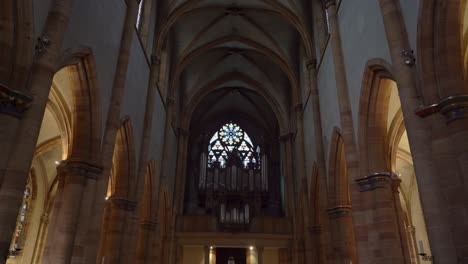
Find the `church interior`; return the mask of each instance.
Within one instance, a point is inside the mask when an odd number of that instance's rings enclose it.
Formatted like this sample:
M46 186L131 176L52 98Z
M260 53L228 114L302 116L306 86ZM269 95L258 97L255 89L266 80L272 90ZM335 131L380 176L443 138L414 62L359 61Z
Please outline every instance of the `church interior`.
M15 264L431 264L468 264L468 0L31 0L1 0L0 13L0 263Z

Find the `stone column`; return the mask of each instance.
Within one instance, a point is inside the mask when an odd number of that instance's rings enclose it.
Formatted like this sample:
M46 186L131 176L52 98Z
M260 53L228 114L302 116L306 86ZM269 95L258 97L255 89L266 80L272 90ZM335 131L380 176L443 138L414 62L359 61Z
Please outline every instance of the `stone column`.
M341 37L337 14L336 0L325 0L325 4L328 14L330 30L330 41L332 50L336 82L338 105L339 105L341 129L344 144L346 165L349 182L359 178L359 156L355 139L355 134L347 81L345 64L344 60ZM333 255L337 258L334 263L344 263L349 264L350 262L357 263L357 257L353 226L352 210L348 204L338 204L328 210L330 222L330 227L333 244L337 244L338 248ZM352 188L348 185L352 204L354 201L354 193L358 191Z
M120 263L122 252L126 248L121 248L125 238L123 230L124 230L125 219L135 210L136 203L125 198L111 197L107 200L110 204L109 221L105 223L107 230L105 234L106 238L106 242L104 246L104 252L105 262L102 264L111 264Z
M263 258L264 248L262 247L257 247L257 264L262 264L264 263Z
M327 211L329 215L329 227L331 231L332 249L333 250L331 263L338 264L342 264L357 263L356 249L353 223L351 206L347 205L339 205L329 209Z
M2 124L6 131L0 131L6 136L0 138L0 146L5 147L5 152L0 153L0 227L0 259L6 259L11 240L16 224L18 211L21 204L24 190L28 178L29 172L45 110L53 77L59 64L59 58L65 33L69 22L73 0L55 0L51 2L50 9L43 31L36 45L35 59L31 69L30 87L27 95L15 92L9 87L5 97L5 88L0 93L0 99L2 103L6 101L6 106L15 114L20 114L22 118L18 126ZM1 108L0 115L4 116L6 108ZM7 146L15 146L10 148Z
M361 263L408 263L409 259L405 258L405 252L402 247L406 243L402 236L400 227L403 227L398 209L397 203L400 203L398 192L395 196L393 183L398 176L392 173L375 173L356 181L360 189L360 203L355 203L353 208L357 233L356 235L358 247L359 259ZM384 254L374 254L377 252L387 252Z
M327 191L327 184L325 150L323 142L323 132L322 125L320 104L318 86L316 75L316 68L317 64L315 60L308 62L307 67L309 71L310 99L310 103L311 103L314 128L316 151L316 158L318 178L317 184L318 184L316 198L317 199L316 206L311 205L315 210L315 218L311 220L309 224L313 225L312 230L321 230L327 223L328 218L326 213L328 192ZM312 243L313 243L314 253L313 259L319 263L325 263L325 251L329 246L326 237L326 233L322 232L315 232L310 232Z
M83 196L88 178L95 179L101 173L102 169L94 165L80 161L63 161L57 168L59 180L58 192L62 195L56 197L55 203L56 203L55 209L52 215L54 225L49 226L47 242L45 246L43 257L43 263L69 264L71 260L75 239L79 217L81 212Z
M209 258L210 252L210 247L208 246L204 246L204 264L210 264Z
M379 0L389 48L392 61L392 73L398 85L399 95L412 154L429 238L436 263L441 264L456 264L468 258L468 240L459 238L468 231L468 200L467 195L468 191L467 178L468 150L466 138L468 129L466 119L457 119L466 116L467 96L460 95L446 98L429 107L419 108L423 103L417 89L417 70L414 66L415 60L408 38L404 21L401 12L399 2L395 0ZM439 112L446 116L448 123L444 123L440 115L424 119L414 115L427 116ZM438 87L442 92L446 87Z
M129 0L127 3L127 9L122 31L119 51L110 100L102 146L102 160L103 170L102 174L98 179L94 192L94 205L91 211L90 219L90 224L79 226L87 231L88 235L88 243L84 254L85 256L84 263L92 263L96 262L99 245L99 239L102 222L102 216L104 205L104 198L106 195L111 168L115 144L115 140L117 132L121 125L120 120L121 106L123 102L127 77L127 73L129 62L131 46L135 29L134 25L136 20L137 12L137 4L136 0Z
M151 222L143 221L140 224L140 228L139 235L137 243L137 247L136 258L135 263L137 264L154 263L150 261L155 261L154 259L150 260L148 252L154 250L154 249L150 247L151 243L150 242L150 238L155 236L156 232L156 227L157 227L155 222Z
M418 264L420 263L419 258L419 250L417 246L416 237L416 230L415 226L412 225L407 227L407 234L410 247L411 263L414 264Z

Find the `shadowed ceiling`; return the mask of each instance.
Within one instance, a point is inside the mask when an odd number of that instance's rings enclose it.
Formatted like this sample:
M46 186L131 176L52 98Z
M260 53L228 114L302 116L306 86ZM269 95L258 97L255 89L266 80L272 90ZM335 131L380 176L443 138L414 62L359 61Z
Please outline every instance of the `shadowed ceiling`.
M170 44L172 60L169 88L170 95L177 98L184 116L194 124L202 124L223 115L248 118L267 131L286 129L290 111L299 100L299 57L309 54L309 28L310 1L304 0L238 0L234 1L218 0L174 0L166 2L167 15L162 28L163 36Z

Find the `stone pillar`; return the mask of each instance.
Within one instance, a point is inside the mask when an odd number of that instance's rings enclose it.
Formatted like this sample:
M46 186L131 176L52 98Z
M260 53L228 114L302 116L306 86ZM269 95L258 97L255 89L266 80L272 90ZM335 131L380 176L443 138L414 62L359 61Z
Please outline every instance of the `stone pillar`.
M71 260L75 239L79 217L81 212L83 196L88 178L95 180L97 176L101 173L102 169L94 165L85 162L77 161L63 161L57 168L59 180L59 187L60 196L57 196L55 202L56 206L52 216L54 225L49 227L47 241L45 248L42 262L45 263L69 264Z
M467 179L468 149L466 140L468 131L466 119L457 119L466 116L467 96L459 95L446 98L426 108L419 108L423 103L417 89L417 70L414 66L415 60L408 38L406 29L398 0L379 0L389 48L392 61L392 73L398 85L399 95L410 145L414 162L425 219L432 252L436 263L441 264L457 264L468 259L468 240L462 238L468 231L468 204L467 199L468 188ZM435 115L430 118L423 119L414 114L424 117L439 112L448 118L448 123L444 123L440 115ZM438 87L441 92L454 87Z
M140 228L137 247L136 261L134 262L137 264L143 264L149 262L149 251L154 250L149 246L151 245L150 240L151 237L155 236L156 227L156 223L154 222L150 222L142 221L140 224Z
M257 264L262 264L264 263L263 258L264 248L262 247L257 247Z
M38 233L37 236L33 254L32 259L32 263L39 263L42 258L42 254L44 246L44 242L46 233L47 228L48 230L49 220L49 214L45 212L41 215L41 220Z
M110 204L109 221L105 223L107 230L105 234L106 240L104 247L104 252L105 262L102 264L111 264L120 263L121 258L122 250L126 250L121 247L121 246L125 237L123 232L125 220L135 209L136 203L127 199L123 198L115 197L111 197L107 200Z
M310 96L314 128L316 151L316 158L318 178L317 185L318 194L314 194L318 200L315 205L317 206L310 205L315 209L315 217L309 222L313 226L312 230L317 230L317 227L320 227L320 230L327 225L328 218L326 213L328 193L327 184L325 150L323 142L323 132L322 125L320 104L318 86L316 75L316 69L317 65L316 60L307 62L307 68L309 71ZM325 263L325 251L328 246L325 232L311 232L311 238L314 250L313 259L319 263Z
M330 263L338 264L342 264L357 263L356 249L353 223L351 206L347 205L340 205L335 207L334 207L327 210L329 217L329 227L331 231L332 249L332 259Z
M210 254L210 247L208 246L204 246L204 264L210 264L209 258Z
M336 82L338 105L339 105L341 129L344 144L346 165L349 182L359 178L359 155L355 139L355 134L352 114L347 81L345 64L344 60L340 30L338 21L336 0L325 0L325 6L328 13L330 33L330 42L332 50ZM337 247L334 251L335 263L344 263L349 264L350 262L357 263L357 257L353 226L353 219L351 215L352 211L350 206L346 204L338 204L328 209L332 241ZM351 198L351 205L354 201L354 194L358 191L354 189L352 185L348 186Z
M94 193L94 204L91 210L90 220L90 224L79 226L88 233L88 243L84 251L85 258L83 263L95 263L97 258L100 232L102 224L102 216L104 205L104 197L106 196L112 163L116 136L117 132L121 125L120 120L121 106L123 102L132 41L135 33L135 29L134 24L136 20L137 12L137 0L131 0L127 2L127 7L125 19L123 22L123 26L116 68L114 76L112 91L109 104L109 108L107 112L107 117L102 146L102 159L103 171L97 182Z
M402 248L403 258L406 264L411 262L410 249L409 241L407 235L406 227L404 217L404 212L402 208L399 189L401 184L401 179L398 177L392 177L391 180L392 180L391 187L393 195L393 200L395 213L396 223L398 227L399 233L400 243Z
M360 189L360 203L355 203L353 208L357 233L356 236L360 263L408 263L409 259L405 258L405 251L403 245L408 243L404 240L401 233L401 227L404 227L401 216L398 211L400 200L397 192L395 197L394 188L399 189L392 185L398 176L392 173L376 173L357 180L356 181ZM385 252L385 254L375 254L375 252Z
M9 87L5 97L5 88L0 93L0 102L6 102L0 111L2 118L6 112L21 115L21 121L11 120L7 123L3 123L0 132L6 136L0 138L0 145L5 151L0 154L0 227L0 259L6 259L8 253L11 240L16 225L17 215L22 201L24 189L28 178L29 172L45 110L53 77L59 64L59 57L61 53L63 41L72 9L73 0L55 0L51 2L50 9L43 31L36 45L35 59L31 69L30 87L27 95L22 93L16 93Z
M312 248L311 249L312 258L310 262L313 263L325 263L326 255L324 243L325 239L322 238L325 236L324 227L320 225L316 225L318 226L312 226L308 227L306 231L308 235L309 235L312 242L311 243Z
M413 264L418 264L420 263L419 258L419 250L417 246L416 237L416 230L415 226L412 225L407 227L407 232L408 240L410 248L411 262Z

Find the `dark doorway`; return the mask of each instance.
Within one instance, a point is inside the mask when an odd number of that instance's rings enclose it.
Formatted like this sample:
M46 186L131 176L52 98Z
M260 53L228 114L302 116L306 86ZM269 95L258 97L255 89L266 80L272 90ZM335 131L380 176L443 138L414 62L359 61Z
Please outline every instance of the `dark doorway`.
M233 257L235 261L235 264L246 264L246 249L244 248L216 248L216 264L228 264L229 257Z

